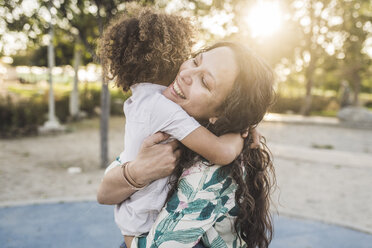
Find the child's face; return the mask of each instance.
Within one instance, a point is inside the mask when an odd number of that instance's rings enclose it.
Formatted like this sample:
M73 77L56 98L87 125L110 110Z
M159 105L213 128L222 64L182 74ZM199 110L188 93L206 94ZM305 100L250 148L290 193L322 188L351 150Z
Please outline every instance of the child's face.
M181 66L174 82L163 92L164 96L178 104L191 116L198 120L207 120L210 118L218 116L217 110L232 89L235 80L238 74L238 66L235 60L233 51L227 47L219 47L200 54L194 58L186 61Z

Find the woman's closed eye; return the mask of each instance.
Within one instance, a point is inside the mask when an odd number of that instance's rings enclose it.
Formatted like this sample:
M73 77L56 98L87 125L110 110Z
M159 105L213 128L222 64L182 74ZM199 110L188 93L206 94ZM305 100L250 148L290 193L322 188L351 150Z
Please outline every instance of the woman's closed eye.
M206 82L205 77L203 76L201 76L201 80L203 87L204 87L208 90L210 90L207 83ZM198 62L196 58L193 58L192 61L195 66L199 66Z
M202 83L204 87L208 90L210 90L207 83L206 82L205 78L204 77L203 75L202 77Z

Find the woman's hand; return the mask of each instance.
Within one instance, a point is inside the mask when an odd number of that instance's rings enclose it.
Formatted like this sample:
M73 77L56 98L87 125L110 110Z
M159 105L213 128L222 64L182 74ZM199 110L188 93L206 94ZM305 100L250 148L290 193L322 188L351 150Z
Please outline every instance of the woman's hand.
M178 141L173 141L166 144L160 144L160 142L164 141L170 136L163 133L157 133L145 139L135 160L131 161L129 164L130 173L134 180L139 184L146 184L158 179L165 177L171 174L177 163L177 161L180 155L180 151L178 148ZM97 201L102 204L107 204L111 205L120 203L126 199L135 192L126 182L123 177L123 171L121 165L108 171L105 175L98 189L97 197Z

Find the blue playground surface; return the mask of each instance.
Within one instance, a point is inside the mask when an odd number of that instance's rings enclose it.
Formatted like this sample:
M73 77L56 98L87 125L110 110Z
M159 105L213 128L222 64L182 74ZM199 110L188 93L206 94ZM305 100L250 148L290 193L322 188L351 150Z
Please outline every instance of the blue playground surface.
M100 205L95 202L74 202L62 203L54 203L7 207L0 207L0 247L5 248L17 247L18 248L45 248L43 247L62 248L102 248L119 247L122 241L121 235L114 222L113 215L113 207ZM341 227L308 220L290 218L281 216L275 216L274 221L274 238L270 246L272 248L372 248L372 235Z

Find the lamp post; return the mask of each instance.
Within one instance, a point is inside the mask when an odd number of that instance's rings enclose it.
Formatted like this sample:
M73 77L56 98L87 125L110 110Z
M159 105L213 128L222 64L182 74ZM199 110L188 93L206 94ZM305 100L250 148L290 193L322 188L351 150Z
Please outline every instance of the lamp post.
M52 21L51 4L49 4L48 7L50 15L50 21L49 26L50 24L49 34L48 55L48 63L49 71L48 69L49 85L49 91L48 112L48 119L40 129L40 131L58 131L62 129L64 129L63 128L58 121L57 117L55 115L55 103L53 87L53 76L52 72L53 68L55 65L55 59L53 41L54 33L54 29Z

